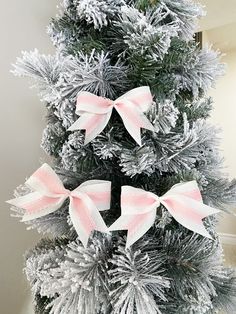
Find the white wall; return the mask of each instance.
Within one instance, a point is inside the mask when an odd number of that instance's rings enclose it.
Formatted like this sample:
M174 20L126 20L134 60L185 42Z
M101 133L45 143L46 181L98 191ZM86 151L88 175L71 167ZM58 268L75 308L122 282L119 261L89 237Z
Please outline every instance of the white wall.
M222 154L225 158L225 162L226 170L229 174L230 178L236 178L236 49L226 52L225 51L225 56L221 60L226 63L227 67L226 75L218 81L214 90L211 90L210 94L214 99L214 108L212 116L212 122L220 126L222 130L222 139L221 144ZM236 234L236 217L228 215L224 215L220 222L219 229L220 232L232 234Z
M43 104L40 103L35 90L29 90L26 81L15 77L9 73L11 65L20 54L21 50L30 50L38 47L40 51L49 52L52 48L50 42L45 33L47 25L51 16L55 16L57 0L32 0L10 1L0 0L0 49L0 100L0 127L1 159L0 165L1 183L0 196L1 200L0 223L0 314L20 314L29 288L22 273L23 263L23 254L25 250L33 246L38 238L37 232L26 231L25 225L10 217L9 206L3 202L12 197L12 191L20 184L24 182L25 177L31 174L39 165L39 159L44 155L40 148L41 134L45 124L43 120L44 114Z
M217 124L222 128L222 140L221 147L225 156L225 163L228 170L231 178L236 178L236 49L231 51L225 52L222 60L226 65L226 75L217 81L216 87L210 93L214 100L214 108L212 116L212 121Z
M224 35L223 29L229 30L224 25L222 28L218 28L203 32L203 44L206 45L213 44L212 48L216 50L220 47L223 55L222 62L226 64L226 74L216 82L215 88L211 89L209 93L213 98L214 104L211 120L212 123L220 127L222 131L221 136L221 145L222 155L226 161L224 163L226 168L225 170L231 179L236 178L236 95L236 50L232 44L232 49L224 51L221 48L231 46L224 43L229 34ZM228 214L222 214L222 217L219 222L218 231L221 233L236 235L236 217ZM234 29L230 30L234 32Z

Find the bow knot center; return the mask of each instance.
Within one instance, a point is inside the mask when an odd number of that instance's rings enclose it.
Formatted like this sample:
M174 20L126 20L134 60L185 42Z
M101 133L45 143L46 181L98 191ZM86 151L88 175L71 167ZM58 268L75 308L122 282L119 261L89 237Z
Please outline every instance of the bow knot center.
M161 198L160 197L156 195L155 198L155 203L157 209L161 204Z
M80 198L80 199L84 197L84 196L87 194L83 192L76 189L76 190L71 191L67 189L65 189L65 195L70 198Z
M65 195L69 197L72 195L72 191L71 191L67 189L65 189Z
M107 102L107 107L110 107L112 109L114 107L115 103L116 102L108 98L105 98Z
M124 101L118 99L114 101L113 102L113 107L118 107L122 105Z

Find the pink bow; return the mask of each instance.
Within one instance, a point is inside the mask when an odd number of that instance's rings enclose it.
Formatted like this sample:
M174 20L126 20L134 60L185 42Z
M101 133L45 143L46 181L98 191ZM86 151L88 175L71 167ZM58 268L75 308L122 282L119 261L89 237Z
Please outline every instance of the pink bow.
M69 209L69 215L76 231L85 248L87 245L90 234L94 229L103 232L108 232L108 229L102 217L99 212L110 208L111 188L111 182L107 181L97 180L86 181L73 191L68 190L64 188L63 184L58 176L48 164L43 164L26 182L26 184L35 191L24 196L8 201L8 203L26 210L25 214L22 221L29 221L49 214L59 209L67 198L70 198Z
M141 146L141 135L140 128L144 128L149 130L154 131L154 128L143 112L147 111L153 100L149 87L145 86L143 87L135 88L114 101L101 97L95 95L88 92L80 92L78 96L76 113L81 117L68 129L71 131L82 129L86 129L85 140L85 144L89 143L93 139L104 130L111 116L113 108L119 113L127 130L137 143Z
M215 209L203 204L202 197L196 181L193 181L185 183L181 183L173 186L166 194L161 197L159 197L153 193L129 186L123 186L121 196L121 217L110 226L109 231L120 230L128 230L127 245L125 246L129 247L145 234L151 227L154 224L156 216L156 209L162 204L179 223L190 230L209 238L211 238L211 236L205 228L202 219L210 215L220 212L220 210Z

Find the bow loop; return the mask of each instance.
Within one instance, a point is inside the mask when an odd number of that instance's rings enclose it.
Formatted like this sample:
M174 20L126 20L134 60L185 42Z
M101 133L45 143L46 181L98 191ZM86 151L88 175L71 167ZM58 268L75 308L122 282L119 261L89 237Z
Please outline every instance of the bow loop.
M81 115L86 112L88 113L99 114L105 114L113 110L113 101L110 100L106 98L95 95L89 92L84 91L79 93L77 99L76 114L77 112L80 116Z
M152 95L149 87L146 86L142 87L136 88L128 92L114 101L94 95L88 92L80 92L78 96L77 103L76 113L80 115L79 119L69 128L69 131L73 131L82 129L86 129L85 138L85 144L89 143L93 139L104 130L110 119L113 108L118 112L127 130L137 143L141 146L141 134L140 129L143 128L154 131L154 127L153 126L144 114L152 104Z
M26 185L30 187L30 188L43 194L52 197L59 197L66 194L66 190L60 179L48 164L44 163L38 170L36 170L26 182Z
M99 209L100 211L107 210L110 208L111 196L111 183L110 181L98 180L91 180L85 182L78 187L75 191L79 191L85 193L94 203Z
M95 180L86 181L73 191L64 188L64 186L60 179L50 166L44 163L26 182L34 191L24 196L8 201L8 203L26 210L25 214L22 221L28 221L42 217L52 213L59 209L63 204L65 200L69 198L69 212L72 222L77 233L84 246L86 247L90 235L93 230L97 230L103 232L108 232L106 225L101 216L98 210L106 210L110 208L110 202L111 184L109 181Z
M188 181L190 182L180 183L179 183L175 185L166 193L161 197L162 199L169 196L174 195L185 196L193 199L197 201L202 202L202 198L201 193L199 189L198 185L196 181Z
M24 196L8 201L8 203L14 206L19 207L25 210L25 213L22 219L22 222L24 222L39 218L52 213L54 212L62 206L67 197L66 196L58 197L52 197L44 195L41 193L37 191L35 191Z
M126 100L134 104L140 111L145 112L149 109L153 101L153 99L150 88L149 86L144 86L136 88L135 88L129 91L122 96L118 98L114 103Z
M122 187L121 200L121 210L123 215L138 214L143 214L157 208L160 204L159 197L153 193L145 191L141 189L132 187L130 186L124 186Z

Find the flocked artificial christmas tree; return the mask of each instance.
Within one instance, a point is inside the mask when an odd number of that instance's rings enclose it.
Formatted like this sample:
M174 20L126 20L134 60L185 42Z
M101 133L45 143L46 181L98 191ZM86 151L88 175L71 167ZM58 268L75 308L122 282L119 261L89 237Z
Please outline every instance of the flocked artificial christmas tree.
M48 125L43 133L42 148L55 159L53 168L63 183L59 181L49 166L44 165L22 186L16 190L13 209L16 216L22 217L30 229L35 228L42 234L49 233L52 237L44 239L26 255L25 272L30 283L35 300L35 313L80 314L124 314L187 313L191 314L216 313L223 310L231 314L236 311L236 279L234 271L223 266L222 248L215 230L217 219L214 208L227 211L236 204L236 181L230 182L222 172L222 159L219 155L217 129L206 121L212 109L212 101L206 94L217 78L223 74L224 68L219 62L219 53L206 48L201 49L194 39L197 19L203 14L201 6L187 0L63 0L60 4L60 14L47 28L56 50L55 56L40 55L38 51L26 52L16 62L14 73L20 76L28 76L39 89L41 99L46 104ZM101 194L105 197L106 204L101 205Z

